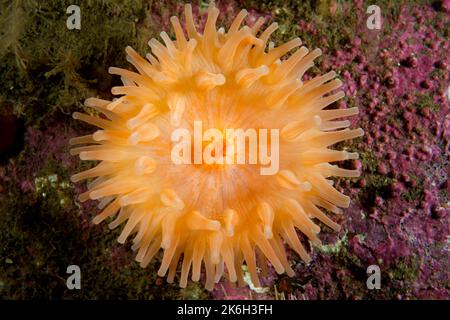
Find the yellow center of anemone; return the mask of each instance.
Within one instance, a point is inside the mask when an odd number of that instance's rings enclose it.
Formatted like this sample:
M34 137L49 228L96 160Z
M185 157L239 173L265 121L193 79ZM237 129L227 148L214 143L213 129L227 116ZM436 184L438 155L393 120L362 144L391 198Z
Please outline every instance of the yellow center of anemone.
M332 109L326 107L344 96L333 71L304 82L300 80L322 51L317 49L310 52L298 38L276 47L266 48L270 35L278 28L275 22L260 32L265 21L261 18L252 26L240 27L247 13L242 9L227 31L215 29L219 11L214 5L209 5L207 22L202 35L196 30L190 5L185 6L187 39L177 17L170 18L177 40L173 40L164 32L160 33L164 44L154 39L148 41L152 52L143 58L130 48L126 48L127 57L138 73L112 67L109 72L121 76L123 86L112 88L112 93L121 96L112 102L92 97L86 100L86 105L102 113L102 118L75 112L73 117L102 128L92 134L72 139L72 154L78 154L82 160L101 161L93 168L74 175L71 181L94 178L88 185L89 190L79 196L80 201L98 200L103 211L94 218L94 224L115 216L109 227L114 228L126 222L119 239L122 244L133 234L133 250L137 251L136 260L145 268L162 247L164 253L158 275L168 275L168 281L172 283L178 269L180 286L185 287L190 273L193 281L198 281L203 265L206 276L206 288L210 290L224 274L230 281L243 283L242 264L246 264L255 286L259 286L257 264L265 271L267 260L278 273L294 274L286 256L284 243L294 249L306 263L311 259L296 234L297 228L315 244L320 243L316 219L335 230L340 228L322 210L340 214L340 207L348 207L350 199L335 189L329 177L358 177L359 171L339 168L329 162L358 158L358 154L330 149L332 144L363 135L362 129L349 130L350 121L337 119L357 114L358 108ZM276 130L280 135L276 151L279 162L275 174L262 175L263 161L219 164L173 162L174 132L194 133L194 125L198 121L206 128L217 128L223 138L227 128ZM229 151L230 139L225 138L222 147L223 154L235 157L238 150ZM266 146L268 156L276 138L270 137ZM247 143L240 150L249 157L251 146ZM211 141L202 141L199 148L203 153ZM194 150L196 141L190 141L189 149ZM218 149L211 148L210 155L215 156ZM192 152L187 158L194 160L196 153ZM257 139L261 140L261 131L257 131ZM284 56L298 47L288 58Z

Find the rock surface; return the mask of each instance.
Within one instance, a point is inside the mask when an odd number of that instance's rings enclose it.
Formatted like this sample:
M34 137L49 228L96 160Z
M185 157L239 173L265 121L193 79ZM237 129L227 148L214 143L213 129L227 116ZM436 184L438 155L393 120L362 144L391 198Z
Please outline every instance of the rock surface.
M261 15L278 22L280 27L273 40L277 43L299 36L309 48L320 47L324 53L310 75L335 70L345 84L346 99L338 103L339 107L359 106L360 114L352 118L352 127L361 126L366 133L364 137L340 146L360 152L360 159L342 165L363 170L361 178L335 181L352 199L351 205L342 215L332 217L343 226L338 234L322 225L322 247L309 247L313 261L307 266L292 252L289 257L296 270L296 277L278 276L271 269L263 280L264 288L236 288L222 280L211 294L204 291L201 284L192 283L184 290L157 277L158 260L143 270L134 262L129 243L123 247L116 242L119 230L109 231L105 225L95 226L90 222L98 209L93 202L79 203L76 196L85 190L84 184L72 185L68 177L86 166L68 154L68 139L92 130L73 121L69 113L82 108L82 100L90 96L110 97L109 89L117 81L105 72L110 65L128 68L123 50L126 45L132 45L142 53L146 52L145 43L161 31L169 29L169 16L182 13L182 3L143 2L139 7L127 0L120 6L114 2L93 2L82 8L85 17L81 31L68 31L58 1L48 1L38 9L30 2L15 2L1 10L0 21L14 21L0 47L0 105L14 106L7 116L2 116L0 132L20 119L25 125L16 136L25 136L24 146L14 138L3 136L0 151L6 159L0 166L0 265L0 298L17 299L35 298L54 299L102 298L185 299L448 299L449 295L449 145L450 130L449 107L449 30L449 2L417 4L413 1L380 1L382 30L369 30L366 26L366 4L361 1L343 4L334 0L299 4L295 1L217 1L224 26L244 7L249 11L249 25ZM67 265L78 264L82 271L82 290L69 291L66 286ZM369 290L366 285L367 267L375 264L381 269L381 289ZM206 7L194 6L194 12L204 25ZM8 153L12 141L20 147L21 153Z

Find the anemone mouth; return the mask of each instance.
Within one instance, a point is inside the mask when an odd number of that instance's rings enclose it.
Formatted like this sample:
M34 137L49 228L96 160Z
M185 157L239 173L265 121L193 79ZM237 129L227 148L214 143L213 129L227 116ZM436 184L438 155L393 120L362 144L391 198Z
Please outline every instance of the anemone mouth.
M362 136L362 129L348 129L350 121L338 119L357 114L358 108L332 109L325 108L345 95L338 90L342 83L330 72L303 82L302 77L321 53L318 49L309 51L298 38L276 47L266 48L270 36L278 26L273 24L260 31L265 19L260 19L251 27L241 25L247 13L242 9L227 31L217 31L215 26L219 11L212 3L208 9L208 17L202 35L196 30L190 4L185 7L187 39L177 17L170 18L177 40L172 40L165 32L161 33L164 45L155 39L148 41L152 52L143 58L130 48L126 48L127 60L136 68L137 72L111 67L110 73L121 76L123 84L110 90L119 97L112 101L89 97L85 104L103 114L102 118L74 112L74 118L101 128L92 134L71 139L71 154L80 156L81 160L96 160L101 162L93 168L72 176L72 182L93 178L87 191L79 196L79 201L98 200L102 211L94 219L94 224L115 217L108 225L113 228L126 223L118 240L122 243L133 234L133 250L137 251L136 259L142 267L146 267L161 248L164 252L159 273L172 283L179 269L180 286L185 287L190 274L193 281L199 281L202 267L206 275L205 287L211 290L224 274L232 282L244 283L241 264L245 263L255 286L260 286L257 265L266 270L268 261L277 272L294 276L284 248L289 245L306 263L311 259L297 236L297 229L313 243L319 244L317 219L337 232L340 227L325 214L324 210L337 214L349 205L350 199L335 188L330 177L358 177L359 171L340 168L329 163L356 158L358 154L329 148L335 143ZM174 142L196 135L196 121L200 121L205 129L217 128L213 135L223 138L223 130L230 128L265 130L255 133L258 151L263 147L259 143L264 135L271 155L275 149L278 156L278 166L272 174L262 174L262 162L196 163L195 140L177 149L190 163L174 161ZM226 143L209 153L214 157L219 153L237 158L236 151L242 151L250 157L252 149L250 142L230 150L231 143L225 138ZM212 142L201 140L199 145L200 155ZM297 48L286 60L284 55ZM261 159L264 153L257 153L256 160Z

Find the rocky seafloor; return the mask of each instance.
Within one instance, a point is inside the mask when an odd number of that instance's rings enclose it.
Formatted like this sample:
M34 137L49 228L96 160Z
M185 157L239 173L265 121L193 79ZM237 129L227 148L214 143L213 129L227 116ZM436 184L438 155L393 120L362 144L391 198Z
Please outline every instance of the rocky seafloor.
M181 15L183 4L171 1L115 1L87 2L82 5L82 30L67 30L66 2L53 0L40 3L29 1L0 1L0 267L0 299L106 299L110 298L155 299L449 299L449 147L450 129L449 106L449 26L450 5L448 1L319 1L215 1L221 10L220 20L226 27L241 8L249 10L247 22L251 25L260 15L280 24L273 40L277 43L299 36L309 48L320 47L324 53L309 75L335 70L343 81L346 98L338 103L339 107L359 106L360 114L352 118L352 127L361 126L365 132L364 137L338 146L360 152L360 159L341 165L361 169L361 178L335 180L341 190L352 197L351 206L341 215L332 217L343 226L338 234L323 226L321 236L323 246L308 247L313 260L306 266L294 252L288 253L297 275L291 278L269 271L260 289L250 285L239 289L222 280L211 293L204 290L201 283L191 283L184 290L156 275L160 257L146 269L140 269L128 244L120 245L116 240L120 230L109 230L106 225L92 225L92 219L99 210L94 202L79 203L76 196L86 189L84 184L71 184L69 176L89 166L68 154L68 139L93 130L71 119L71 112L84 108L82 102L91 95L111 99L110 88L119 81L106 73L109 66L130 67L125 60L124 47L130 45L145 54L147 41L169 27L169 17L174 14ZM82 271L82 290L70 290L66 287L67 265L79 265ZM376 3L381 8L382 26L380 30L368 30L366 7ZM381 272L381 289L369 290L366 285L368 265L378 265ZM199 25L203 24L207 3L194 1L193 6Z

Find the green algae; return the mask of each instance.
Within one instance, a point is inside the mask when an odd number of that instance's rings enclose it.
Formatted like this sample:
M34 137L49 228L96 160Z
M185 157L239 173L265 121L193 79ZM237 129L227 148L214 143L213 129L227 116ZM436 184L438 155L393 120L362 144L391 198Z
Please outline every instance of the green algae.
M73 199L73 194L68 194L65 190L69 189L71 186L68 180L64 181L58 181L58 174L51 174L44 176L39 176L35 178L34 183L36 193L41 197L46 197L48 193L55 193L58 197L60 206L63 206L69 202Z
M404 281L408 283L413 283L416 279L419 273L420 267L420 259L417 255L413 254L406 258L401 258L396 260L393 264L388 272L390 276L395 281Z
M396 179L389 177L389 176L377 173L377 168L379 161L373 151L366 151L364 152L360 152L360 157L362 165L362 177L366 181L365 192L360 194L361 197L371 201L378 195L384 197L388 195L388 188L392 183L396 182Z
M441 68L434 68L429 75L431 79L432 78L437 77L439 79L444 80L447 73L445 69Z
M273 15L273 20L278 23L278 30L273 36L272 40L275 44L285 42L295 37L300 37L305 44L311 48L322 47L326 46L329 51L333 52L346 46L355 30L357 19L355 15L349 12L343 11L343 3L338 0L335 11L330 11L330 5L332 1L325 0L310 2L274 0L264 1L247 0L242 3L242 7L248 8L255 8L259 11L270 13ZM316 26L314 34L301 28L299 22L301 21L312 23ZM323 40L327 43L322 43Z
M328 254L338 254L344 247L348 245L348 240L346 232L345 234L334 243L326 245L315 245L313 246L317 251Z
M382 191L394 182L396 181L395 179L388 177L384 175L374 174L368 174L370 175L366 175L367 188L372 189L378 191Z
M366 151L368 152L360 152L360 157L364 173L365 172L375 173L378 163L378 161L376 156L374 152L370 151Z
M401 199L410 203L421 200L423 196L424 188L423 183L421 183L420 178L413 174L411 176L410 174L410 179L415 183L414 187L410 187L401 194Z
M440 109L440 105L434 101L433 97L432 95L427 93L428 94L419 94L417 95L417 99L415 105L415 106L419 112L420 111L426 108L428 108L433 112L438 112Z
M86 1L81 6L81 30L69 30L66 26L67 13L66 15L67 2L56 0L40 2L30 0L0 1L1 22L8 24L8 28L3 28L0 50L0 81L3 85L0 89L0 95L4 100L9 101L15 106L15 113L22 116L28 124L38 125L56 113L70 114L74 109L79 108L86 97L94 95L99 87L110 87L111 81L104 66L125 64L123 49L129 44L142 50L146 41L137 30L137 25L145 16L145 5L140 1L131 0L115 1ZM105 86L102 82L108 82Z

